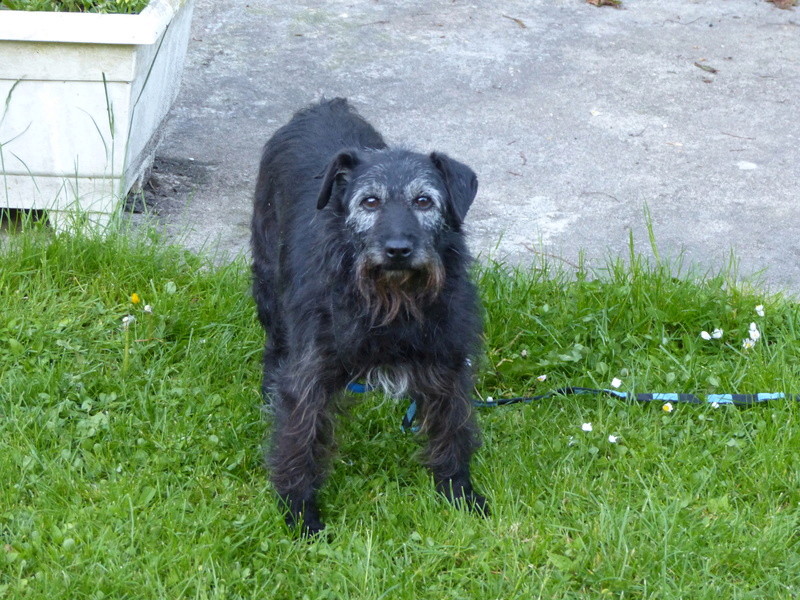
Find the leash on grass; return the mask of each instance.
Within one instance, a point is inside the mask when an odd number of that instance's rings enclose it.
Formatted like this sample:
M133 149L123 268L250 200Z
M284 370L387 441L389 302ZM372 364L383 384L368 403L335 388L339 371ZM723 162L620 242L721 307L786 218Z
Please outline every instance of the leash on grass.
M580 395L606 395L630 402L647 403L651 402L746 406L764 403L769 401L786 399L800 401L800 395L793 395L781 393L729 394L707 394L704 399L694 394L680 393L642 393L622 392L610 389L599 389L568 386L544 394L533 396L523 396L508 398L500 398L490 401L472 400L472 405L481 408L493 408L515 404L535 402L559 396ZM401 428L403 432L416 432L420 428L413 425L417 410L416 402L411 402L402 421ZM348 390L354 393L366 393L372 389L364 384L352 383L348 385Z

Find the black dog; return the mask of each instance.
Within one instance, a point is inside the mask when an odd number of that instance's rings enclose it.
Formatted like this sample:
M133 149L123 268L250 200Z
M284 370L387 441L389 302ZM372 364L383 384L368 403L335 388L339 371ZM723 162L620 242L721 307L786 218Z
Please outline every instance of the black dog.
M470 259L462 234L462 222L476 194L478 180L471 169L439 152L426 155L388 148L379 134L342 99L333 99L302 110L272 136L264 148L256 190L252 231L254 290L260 320L266 331L263 392L274 411L274 434L268 458L273 483L287 510L287 523L301 524L307 534L323 529L315 496L324 479L326 459L333 443L332 422L337 397L353 379L364 378L416 399L427 443L426 462L434 476L437 488L452 500L484 513L488 510L485 498L474 491L470 477L470 460L480 441L469 398L472 385L471 359L479 352L481 325L476 290L468 278Z

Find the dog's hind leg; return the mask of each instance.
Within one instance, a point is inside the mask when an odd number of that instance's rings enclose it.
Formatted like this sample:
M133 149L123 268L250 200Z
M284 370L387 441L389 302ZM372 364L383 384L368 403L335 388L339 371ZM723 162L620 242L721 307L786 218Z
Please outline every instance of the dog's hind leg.
M327 460L333 443L333 413L332 400L336 386L333 378L325 376L325 371L313 360L302 360L282 369L278 383L272 444L268 459L273 484L287 511L286 520L289 525L301 525L305 534L315 534L324 528L316 501L316 495L326 475Z
M422 430L428 437L425 454L426 464L432 471L437 489L455 504L486 514L489 510L486 498L474 490L470 473L470 459L480 445L479 432L469 399L469 392L471 380L468 370L456 371L428 366L417 370L412 385L412 396L417 403L421 418Z
M252 266L253 278L253 294L256 304L258 317L266 333L266 341L263 356L262 396L265 403L271 406L277 382L277 375L280 364L287 355L284 326L279 307L278 291L276 283L275 268L268 259L268 254L267 258L261 257L255 258Z
M273 406L277 385L277 374L280 367L282 357L285 352L282 346L282 341L273 335L268 334L263 353L262 394L262 400L267 408Z

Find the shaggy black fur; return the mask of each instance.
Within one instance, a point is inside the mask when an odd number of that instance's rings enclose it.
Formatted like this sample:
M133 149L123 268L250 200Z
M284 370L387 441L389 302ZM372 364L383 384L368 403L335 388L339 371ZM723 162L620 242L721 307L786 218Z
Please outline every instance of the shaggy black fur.
M256 190L252 231L254 290L260 320L267 333L264 361L263 393L274 412L274 431L268 458L272 481L287 510L287 521L312 534L323 528L315 496L324 479L327 458L333 443L333 421L337 398L349 382L362 377L388 385L397 393L409 393L417 402L423 431L427 438L426 463L432 471L438 489L453 501L486 513L486 499L474 491L470 477L470 460L480 441L469 399L472 382L471 360L479 351L481 327L477 292L468 278L470 259L462 234L462 222L477 192L477 178L471 169L439 152L426 155L388 148L379 134L342 99L333 99L302 110L272 136L264 148Z

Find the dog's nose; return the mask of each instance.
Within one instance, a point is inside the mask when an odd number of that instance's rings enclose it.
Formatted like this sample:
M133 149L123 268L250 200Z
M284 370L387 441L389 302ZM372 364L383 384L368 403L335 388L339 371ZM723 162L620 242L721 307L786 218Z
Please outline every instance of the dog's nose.
M407 239L394 239L392 240L388 240L385 244L385 254L388 259L395 261L406 259L411 256L413 249L411 241Z

